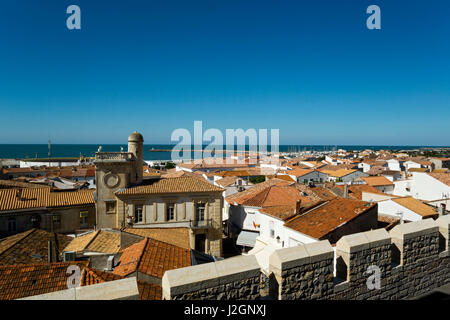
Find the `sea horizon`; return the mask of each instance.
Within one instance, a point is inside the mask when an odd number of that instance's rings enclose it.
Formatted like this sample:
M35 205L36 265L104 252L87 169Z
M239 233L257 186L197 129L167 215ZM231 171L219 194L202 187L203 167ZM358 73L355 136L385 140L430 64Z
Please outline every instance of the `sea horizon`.
M279 152L287 153L292 152L310 151L315 152L333 151L341 149L356 151L360 151L368 149L373 150L394 150L398 151L403 150L410 150L434 148L450 148L450 146L425 146L403 145L304 145L283 144L279 146ZM121 151L121 146L126 152L127 148L127 144L51 144L51 152L50 157L58 158L79 157L93 157L98 150L99 146L102 146L102 151L107 152L117 152ZM25 159L48 158L48 144L0 144L0 159ZM148 161L155 160L171 160L171 150L178 144L144 144L144 159ZM249 149L249 145L245 145L245 150ZM197 149L192 144L191 150ZM161 150L165 151L152 151L152 149ZM225 145L222 150L227 150ZM270 144L267 149L270 151ZM209 145L205 144L203 148Z

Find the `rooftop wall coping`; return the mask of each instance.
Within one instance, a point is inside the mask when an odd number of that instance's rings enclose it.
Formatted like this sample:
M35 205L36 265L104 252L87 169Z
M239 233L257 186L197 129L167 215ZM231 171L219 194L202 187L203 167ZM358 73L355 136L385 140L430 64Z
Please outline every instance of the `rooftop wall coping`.
M328 240L324 240L315 242L294 247L279 249L272 253L269 258L269 264L271 269L283 270L327 259L333 259L334 255L334 250Z
M260 275L261 269L254 254L253 255L239 256L219 261L171 270L165 272L162 279L163 295L166 299L170 299L171 296L218 286L224 284Z
M358 252L364 250L384 245L391 244L391 238L389 234L384 228L348 235L341 238L336 244L336 249L341 252L350 253Z
M449 231L450 227L450 215L446 215L438 218L435 222L436 222L438 226L440 231L445 231L443 230ZM448 235L448 232L447 233Z
M129 278L123 279L101 283L92 285L73 288L35 296L26 297L18 300L118 300L139 299L139 293L135 276Z
M426 219L418 221L406 223L395 226L390 232L392 239L401 240L405 240L431 233L438 232L439 228L437 223L432 219Z

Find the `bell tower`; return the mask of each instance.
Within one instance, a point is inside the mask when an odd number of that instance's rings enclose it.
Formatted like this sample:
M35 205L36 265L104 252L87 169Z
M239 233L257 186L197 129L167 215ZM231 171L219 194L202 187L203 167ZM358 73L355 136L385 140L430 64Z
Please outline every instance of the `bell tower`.
M134 132L128 138L128 152L102 152L101 147L96 154L94 162L96 166L96 193L95 197L96 201L96 224L97 228L114 228L121 227L123 222L126 218L126 213L123 204L116 198L115 193L117 190L141 183L143 178L143 137L140 133Z
M128 138L128 151L129 153L133 153L136 159L135 166L135 177L132 177L132 181L135 183L141 183L143 178L143 163L144 165L143 156L143 144L144 140L142 135L139 133L135 131Z

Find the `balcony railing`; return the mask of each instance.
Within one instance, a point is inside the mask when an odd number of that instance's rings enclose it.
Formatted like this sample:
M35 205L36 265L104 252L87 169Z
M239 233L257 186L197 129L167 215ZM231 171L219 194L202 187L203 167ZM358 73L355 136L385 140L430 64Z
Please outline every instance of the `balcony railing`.
M212 219L207 219L203 220L190 220L190 223L191 229L196 229L211 228L212 224Z
M134 159L134 157L133 153L125 152L97 152L95 155L95 160L121 160L130 161Z

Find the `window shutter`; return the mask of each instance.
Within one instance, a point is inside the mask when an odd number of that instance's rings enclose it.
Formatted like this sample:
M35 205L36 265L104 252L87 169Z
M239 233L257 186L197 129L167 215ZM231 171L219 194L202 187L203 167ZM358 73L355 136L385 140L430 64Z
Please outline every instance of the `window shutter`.
M155 201L153 204L153 219L156 223L157 219L157 204Z
M181 219L184 220L186 219L186 202L183 202L181 205Z

